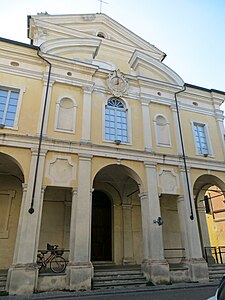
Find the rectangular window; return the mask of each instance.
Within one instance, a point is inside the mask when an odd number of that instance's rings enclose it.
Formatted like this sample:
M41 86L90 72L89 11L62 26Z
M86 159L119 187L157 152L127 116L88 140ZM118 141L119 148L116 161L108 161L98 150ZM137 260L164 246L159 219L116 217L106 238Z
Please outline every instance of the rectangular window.
M105 136L106 140L110 140L112 141L119 140L126 143L128 141L127 132L127 120L126 111L123 111L118 109L106 107L105 112Z
M0 124L10 127L14 127L14 124L17 110L19 95L19 91L7 89L4 89L0 88Z
M208 155L209 153L209 148L207 140L205 124L198 123L194 123L193 125L194 129L195 143L196 143L197 153L199 154Z

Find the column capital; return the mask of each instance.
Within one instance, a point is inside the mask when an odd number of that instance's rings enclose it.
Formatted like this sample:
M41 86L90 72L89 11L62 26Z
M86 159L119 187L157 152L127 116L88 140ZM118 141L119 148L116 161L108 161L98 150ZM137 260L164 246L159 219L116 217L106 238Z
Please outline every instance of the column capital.
M47 187L47 185L42 185L41 188L41 192L43 193Z
M185 172L185 170L184 166L180 165L179 167L179 171L182 173L183 172ZM189 166L187 166L187 172L190 173L191 167Z
M141 192L143 193L139 193L138 195L141 201L147 200L148 198L148 193L146 192Z
M141 99L141 105L144 106L149 107L151 103L151 100L145 99Z
M174 112L177 112L175 103L174 103L170 105L170 109Z
M146 168L151 168L155 169L157 165L157 162L152 162L144 161L144 164Z
M93 157L93 155L89 154L82 154L84 153L80 154L82 153L78 154L79 161L91 161Z
M27 192L28 184L26 183L22 183L22 186L23 192Z
M33 156L37 156L38 154L38 148L34 147L35 148L31 148L32 157ZM40 153L40 157L41 156L45 157L48 151L49 150L43 149L41 149Z
M184 201L184 195L179 195L177 198L177 202L179 203Z
M76 188L72 188L72 196L76 196L78 192L78 189Z
M94 89L94 84L90 85L82 85L82 88L85 93L92 93Z
M133 205L132 207L132 204L129 204L123 203L122 206L123 209L132 209Z

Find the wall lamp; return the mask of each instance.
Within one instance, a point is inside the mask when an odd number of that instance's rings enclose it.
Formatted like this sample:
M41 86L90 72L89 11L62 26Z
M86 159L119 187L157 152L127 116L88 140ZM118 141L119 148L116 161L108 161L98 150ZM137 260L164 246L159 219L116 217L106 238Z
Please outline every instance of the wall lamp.
M116 145L120 145L121 144L121 140L116 140L114 141Z
M163 225L163 219L161 217L157 217L159 218L153 220L153 223L157 224L156 223L160 226Z

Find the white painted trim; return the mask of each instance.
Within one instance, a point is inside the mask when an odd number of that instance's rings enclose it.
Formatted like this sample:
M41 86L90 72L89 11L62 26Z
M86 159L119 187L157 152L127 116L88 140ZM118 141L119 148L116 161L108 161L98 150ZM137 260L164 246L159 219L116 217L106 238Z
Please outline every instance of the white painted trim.
M160 147L165 147L170 148L172 147L171 138L170 122L169 122L167 117L165 115L161 114L156 114L154 117L153 121L154 125L155 136L156 140L156 145ZM159 117L159 116L164 118L166 122L166 124L165 125L168 130L168 136L169 144L164 144L159 142L159 139L157 129L157 117Z
M115 98L121 99L122 103L123 101L125 105L125 109L127 113L127 135L128 139L127 143L121 142L121 144L128 145L132 145L132 127L131 114L131 110L129 105L125 99L121 97L117 97ZM114 143L114 141L108 140L105 139L105 108L107 105L108 100L115 96L110 96L112 97L108 97L103 104L102 112L102 141L107 142Z
M15 196L15 191L11 190L2 190L4 191L0 191L1 196L2 195L6 195L8 203L5 214L5 218L3 226L3 230L1 231L0 232L0 239L7 239L8 237L8 226L10 213L12 201L12 197L13 199Z
M160 177L163 173L164 171L168 171L171 172L172 175L176 178L176 182L177 184L175 188L174 193L175 195L178 194L178 190L180 189L180 185L179 176L174 170L173 168L161 167L160 168L158 172L157 180L158 182L158 186L162 189L162 193L166 193L165 189L163 184L161 184Z
M76 123L77 105L76 100L70 95L64 95L63 97L59 97L56 102L56 111L55 118L54 131L68 133L75 133L76 127ZM60 102L64 99L70 99L73 103L73 115L72 130L61 129L56 126L58 126L58 122L60 107Z
M5 84L6 85L2 84L1 83L0 88L2 88L8 90L15 90L19 92L19 94L18 99L16 112L14 121L14 125L13 127L9 126L5 126L4 128L9 129L18 130L18 125L19 117L21 106L23 95L25 93L26 89L24 86L11 85Z
M190 120L192 128L193 136L195 147L195 154L198 156L204 156L204 154L202 154L198 153L197 148L195 137L194 128L194 124L199 124L204 126L205 132L207 143L208 149L209 151L208 156L213 157L214 157L213 148L212 149L212 144L209 133L208 124L207 122L203 122L199 121Z

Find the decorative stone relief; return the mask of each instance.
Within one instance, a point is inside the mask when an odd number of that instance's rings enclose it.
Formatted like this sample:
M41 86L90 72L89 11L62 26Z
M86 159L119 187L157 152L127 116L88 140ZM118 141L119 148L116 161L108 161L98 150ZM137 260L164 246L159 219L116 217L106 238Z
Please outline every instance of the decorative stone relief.
M162 193L169 194L178 194L179 184L179 180L178 176L174 171L173 169L167 168L161 168L159 173L158 174L159 187L162 189Z
M76 165L72 162L70 157L57 157L52 160L53 161L48 162L47 173L47 177L51 178L52 184L58 186L71 186L71 181L75 179L76 177Z

